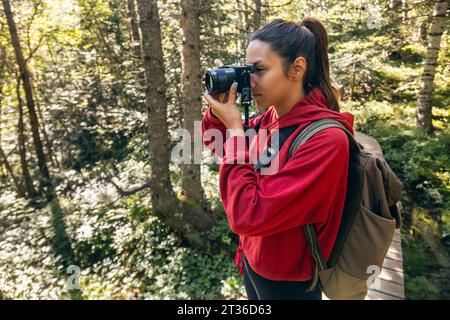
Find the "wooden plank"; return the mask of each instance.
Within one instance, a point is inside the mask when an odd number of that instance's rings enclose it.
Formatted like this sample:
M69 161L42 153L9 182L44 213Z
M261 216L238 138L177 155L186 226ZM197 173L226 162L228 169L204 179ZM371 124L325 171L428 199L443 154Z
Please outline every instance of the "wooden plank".
M402 248L401 246L401 242L394 241L392 242L390 247L393 248L394 248L401 252Z
M388 254L387 252L386 258L399 261L403 261L402 254L401 252L396 251L389 249Z
M390 249L389 247L389 251L401 254L402 256L402 251L401 246L399 246L395 244L391 244Z
M383 268L388 268L392 270L399 271L403 273L403 263L404 262L395 260L389 259L385 259L383 263Z
M369 289L367 294L365 300L402 300L401 298L390 295L383 292L381 292L374 290ZM322 294L322 300L331 300L324 294Z
M400 233L395 232L394 235L393 240L399 242L401 242L401 238Z
M402 271L397 271L385 268L382 268L381 275L380 273L379 278L384 280L396 283L402 286L404 285L404 275Z
M365 300L403 300L400 298L396 297L374 290L369 290Z
M375 288L371 288L373 289L399 298L404 299L404 286L399 284L380 279L380 285L379 289Z
M402 300L402 298L397 297L384 292L382 292L375 290L369 289L367 294L365 300ZM324 294L322 294L322 300L331 300Z

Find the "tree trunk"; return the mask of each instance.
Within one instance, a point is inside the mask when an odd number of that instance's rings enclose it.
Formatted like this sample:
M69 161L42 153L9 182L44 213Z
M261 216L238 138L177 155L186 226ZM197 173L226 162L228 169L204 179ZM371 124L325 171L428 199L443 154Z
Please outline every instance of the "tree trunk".
M137 12L136 5L136 0L127 0L127 4L129 20L129 28L131 44L130 46L131 52L133 56L133 61L136 72L137 78L137 82L141 91L145 86L145 79L144 73L142 70L142 63L141 59L142 57L141 42L140 38L138 17ZM141 112L145 112L145 106L143 103L139 103L135 108Z
M3 5L10 33L11 39L15 54L25 94L33 137L36 154L38 161L38 165L40 173L40 190L46 195L48 202L54 197L54 189L51 181L41 140L39 133L39 123L35 108L35 106L32 91L30 75L25 62L20 43L9 0L2 0Z
M248 39L250 34L253 30L253 11L252 6L247 3L247 0L242 0L242 4L240 10L242 10L243 16L242 26L244 27L241 31L242 36L241 39L241 49L243 52L243 57L242 57L245 61L245 52L248 45Z
M200 164L196 164L194 153L201 154L201 145L199 150L195 150L194 139L195 135L201 134L201 132L194 132L194 121L201 121L202 114L201 109L202 82L201 75L200 50L200 33L199 4L199 0L181 0L181 6L182 10L181 19L181 27L183 32L182 47L182 85L183 107L183 126L190 134L191 149L190 164L181 164L182 176L182 189L185 196L189 199L203 205L205 204L204 194L201 182Z
M4 152L1 146L0 147L0 163L3 163L5 166L8 172L11 176L13 182L16 189L17 194L21 197L24 195L22 188L13 171L11 165L10 165L5 153Z
M426 30L427 32L427 22L426 20L422 22L419 27L418 37L421 43L425 43L427 39Z
M166 88L160 24L158 9L156 0L137 0L137 8L139 20L141 44L146 85L146 104L148 117L149 141L149 160L151 168L150 191L153 212L166 224L176 230L181 237L189 241L192 246L204 246L204 240L199 233L210 229L214 224L212 217L198 207L191 207L179 201L173 190L170 179L169 164L170 160L168 144L167 102L166 97Z
M4 48L0 43L0 141L1 139L1 118L2 112L3 92L3 82L6 77L6 76L4 73L5 66L6 60L6 53ZM5 64L4 62L5 60Z
M261 7L262 5L261 0L254 0L255 10L254 8L253 21L253 31L255 31L259 29L261 25Z
M242 7L240 1L241 0L236 0L235 6L235 10L237 13L237 17L235 22L235 26L236 46L236 56L239 58L243 57L242 56L242 37L241 35L244 23L243 22L243 18Z
M438 0L435 4L433 12L433 16L429 36L429 44L427 50L426 58L424 64L424 69L422 74L416 109L416 118L417 126L429 134L433 133L434 129L432 123L432 106L431 101L433 89L433 84L438 55L440 48L440 44L447 12L448 1Z
M132 43L131 50L132 54L136 57L140 57L141 55L140 44L140 40L139 29L136 10L136 0L127 0L129 19L130 19L131 39Z
M48 159L49 159L53 167L53 168L57 168L61 169L60 163L59 162L56 156L53 152L53 144L49 137L45 128L45 120L44 118L41 110L39 101L36 101L35 105L36 107L37 114L40 127L40 129L44 138L45 145L47 152Z
M21 97L20 92L20 77L17 82L16 93L17 93L18 105L19 116L18 123L18 133L19 153L21 164L22 173L25 185L26 192L29 198L33 198L37 196L37 193L34 187L32 179L28 169L28 165L26 157L26 150L24 130L23 113L23 106Z
M349 97L348 100L351 101L352 101L354 93L355 85L356 76L356 72L357 68L356 69L357 64L357 60L355 59L352 66L352 77L351 81Z

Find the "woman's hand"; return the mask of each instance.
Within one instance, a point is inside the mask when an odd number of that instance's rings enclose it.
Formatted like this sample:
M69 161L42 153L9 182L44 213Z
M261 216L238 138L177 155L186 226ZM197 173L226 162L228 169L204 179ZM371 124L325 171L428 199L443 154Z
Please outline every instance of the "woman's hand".
M205 100L206 100L211 108L214 115L222 121L226 128L231 130L230 132L232 136L237 135L244 135L242 123L241 113L238 108L236 103L237 95L237 83L234 83L230 88L229 92L225 93L215 94L210 94L206 91L204 95ZM213 62L215 62L216 67L221 67L222 63L218 58Z

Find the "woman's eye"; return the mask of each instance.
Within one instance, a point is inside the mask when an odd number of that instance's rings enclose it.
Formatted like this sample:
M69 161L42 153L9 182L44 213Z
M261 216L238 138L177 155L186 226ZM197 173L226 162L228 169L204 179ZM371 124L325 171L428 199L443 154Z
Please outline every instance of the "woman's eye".
M256 69L258 73L259 72L260 72L264 70L263 68L258 68Z

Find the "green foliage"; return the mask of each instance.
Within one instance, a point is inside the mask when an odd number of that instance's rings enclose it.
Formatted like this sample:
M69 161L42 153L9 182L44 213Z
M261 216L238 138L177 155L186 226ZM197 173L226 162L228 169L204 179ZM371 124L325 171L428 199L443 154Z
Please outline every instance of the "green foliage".
M182 247L179 240L170 228L152 216L145 191L117 201L113 200L116 195L105 195L109 187L97 179L98 175L83 169L80 173L72 172L70 180L79 182L59 196L61 204L57 211L65 214L66 231L72 245L75 263L81 270L79 281L81 298L86 299L208 299L240 298L243 293L242 279L237 273L233 258L238 239L230 230L224 216L208 235L212 243L219 243L220 249L213 247L206 251ZM31 209L25 201L16 201L14 194L4 194L1 199L0 214L0 223L2 235L0 250L0 278L6 281L0 283L0 290L6 297L31 298L68 298L68 293L65 288L68 274L60 263L61 259L52 246L52 240L57 233L48 209ZM104 197L109 197L111 205L102 205Z
M425 245L424 242L418 239L410 237L403 237L402 241L402 245L404 256L405 288L407 298L412 300L419 299L437 299L441 298L440 290L431 280L429 275L434 272L437 272L436 261L433 255Z
M37 299L44 298L57 299L65 293L65 285L64 270L61 255L56 255L52 243L52 239L55 235L55 231L52 226L49 210L37 210L29 207L25 199L17 198L13 193L3 192L0 197L0 290L5 297L23 299Z
M425 245L423 241L419 241L415 239L409 239L403 236L402 241L402 249L409 253L404 257L404 272L409 276L413 278L421 276L431 271L436 271L436 263L435 259L433 255Z
M447 150L450 150L450 133L448 129L437 131L433 137L429 137L419 130L412 128L410 124L414 120L410 118L414 115L414 106L398 104L391 104L387 101L379 102L372 101L357 107L354 112L359 130L377 139L381 146L386 159L393 169L401 178L408 192L420 207L438 211L450 208L450 183L448 171L449 158Z
M411 280L407 278L405 291L406 290L408 294L408 299L415 300L426 300L439 299L439 290L436 286L429 282L425 276L422 276L411 279Z

